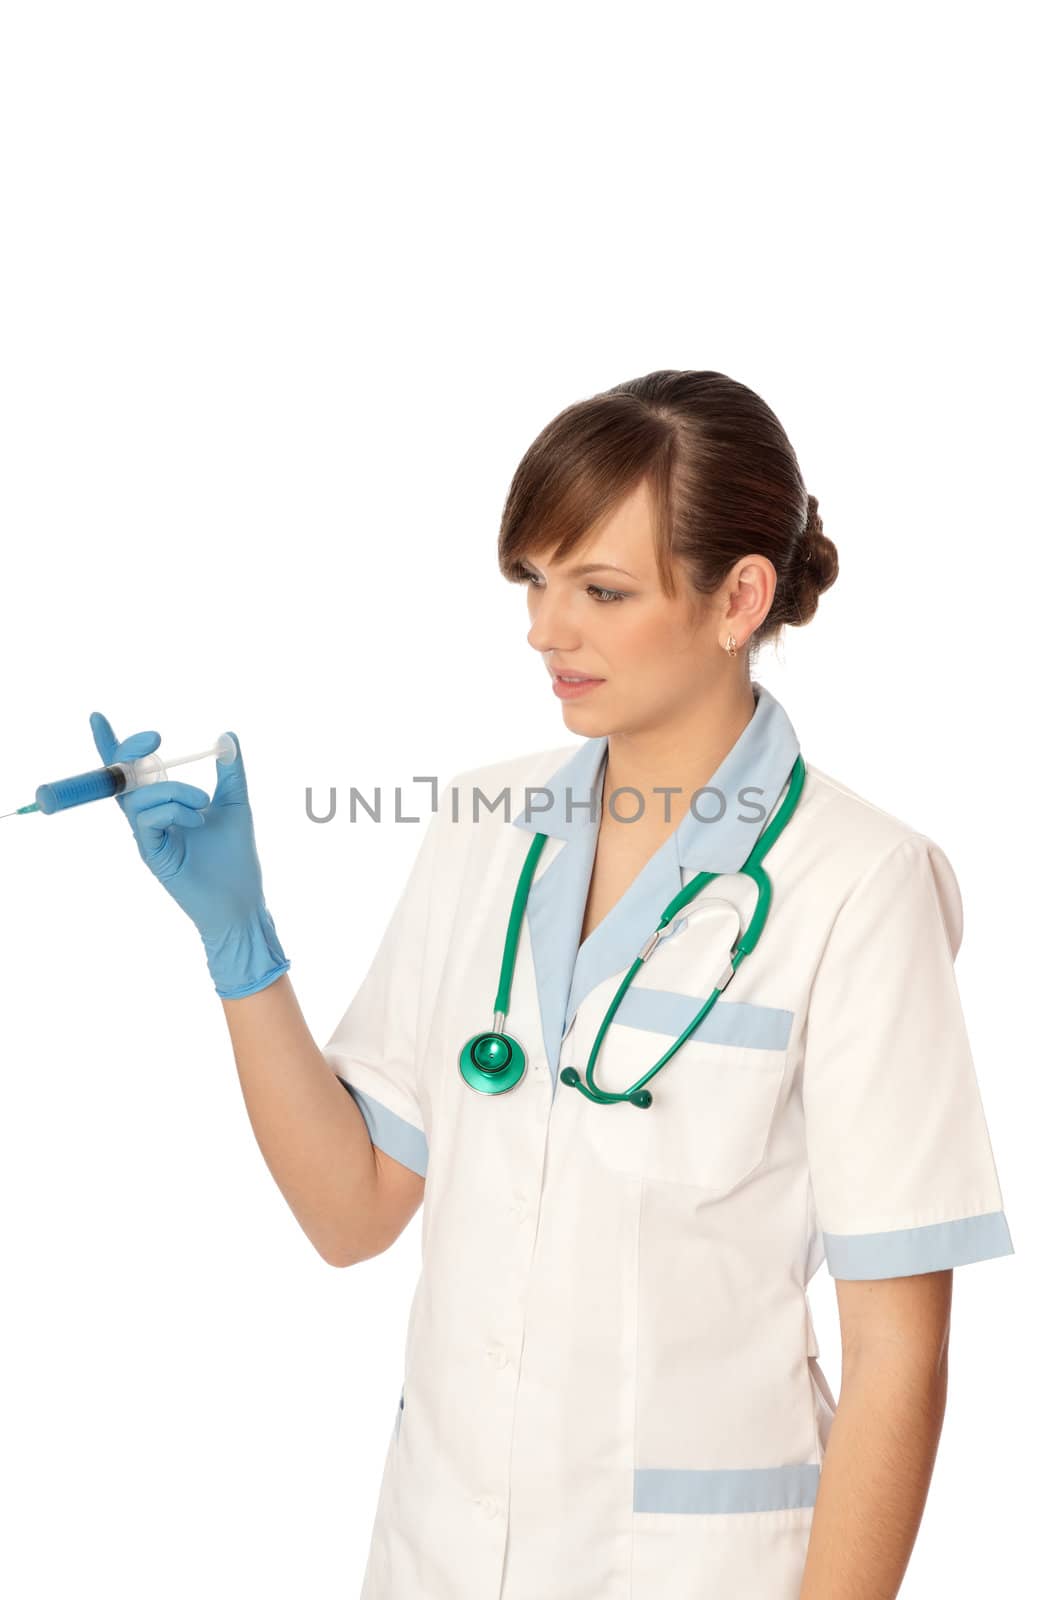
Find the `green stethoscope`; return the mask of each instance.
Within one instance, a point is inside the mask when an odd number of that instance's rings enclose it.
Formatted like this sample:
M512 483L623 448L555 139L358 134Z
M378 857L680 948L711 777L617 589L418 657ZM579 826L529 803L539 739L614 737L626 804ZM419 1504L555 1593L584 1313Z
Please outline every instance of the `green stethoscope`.
M665 1065L703 1021L744 960L758 944L770 908L772 887L761 863L793 815L804 783L806 766L799 753L791 769L786 793L777 813L754 846L738 873L751 877L757 888L757 904L745 934L731 948L729 961L701 1010L654 1066L624 1093L606 1092L595 1085L592 1072L607 1029L635 975L654 950L666 925L720 873L700 872L666 906L657 927L632 964L605 1015L592 1048L583 1084L575 1067L566 1067L560 1074L560 1082L579 1088L586 1097L600 1104L626 1101L643 1109L650 1106L653 1095L643 1086ZM535 868L548 834L537 833L527 854L517 886L509 920L491 1030L476 1034L465 1043L459 1058L461 1075L472 1088L486 1094L499 1094L513 1088L525 1074L527 1056L522 1046L503 1030L509 1005L517 945Z

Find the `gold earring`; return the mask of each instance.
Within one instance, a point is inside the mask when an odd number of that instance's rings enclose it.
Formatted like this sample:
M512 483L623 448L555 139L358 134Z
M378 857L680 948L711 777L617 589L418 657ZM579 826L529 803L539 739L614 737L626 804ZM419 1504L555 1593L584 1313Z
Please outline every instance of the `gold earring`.
M736 654L736 643L733 635L729 633L725 647L727 654L733 658Z

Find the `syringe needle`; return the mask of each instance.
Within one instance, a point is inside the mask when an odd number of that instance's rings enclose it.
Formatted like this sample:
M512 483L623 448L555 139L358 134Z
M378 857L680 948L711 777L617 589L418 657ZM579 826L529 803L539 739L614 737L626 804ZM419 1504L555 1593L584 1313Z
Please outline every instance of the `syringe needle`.
M18 809L10 813L0 814L0 821L6 816L29 813L30 812L39 811L39 807L36 802Z

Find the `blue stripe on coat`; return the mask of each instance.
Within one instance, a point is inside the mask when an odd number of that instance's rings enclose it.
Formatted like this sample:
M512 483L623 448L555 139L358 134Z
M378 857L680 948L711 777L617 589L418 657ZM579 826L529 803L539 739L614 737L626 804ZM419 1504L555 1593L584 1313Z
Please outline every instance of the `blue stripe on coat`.
M813 1506L816 1497L820 1472L818 1463L770 1467L730 1469L635 1468L633 1511L657 1513L706 1514L765 1511Z
M741 1002L729 1002L719 998L692 1036L690 1040L774 1050L786 1050L794 1018L791 1010ZM627 991L614 1017L614 1022L677 1037L699 1012L711 990L699 998L678 992L638 986L636 981Z

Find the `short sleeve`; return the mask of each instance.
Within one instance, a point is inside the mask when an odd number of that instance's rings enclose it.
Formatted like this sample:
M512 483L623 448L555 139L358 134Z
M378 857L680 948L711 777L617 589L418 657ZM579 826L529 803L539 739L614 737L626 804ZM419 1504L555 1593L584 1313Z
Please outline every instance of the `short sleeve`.
M427 1173L428 1148L418 1084L417 1036L427 974L423 957L427 938L434 859L439 845L440 817L438 811L432 818L380 944L360 987L322 1050L325 1060L358 1103L374 1145L423 1177Z
M834 921L810 989L802 1073L802 1092L812 1195L829 1273L837 1279L878 1279L940 1270L1013 1252L953 965L962 935L962 901L953 869L941 848L921 834L908 834L865 873L843 903Z

